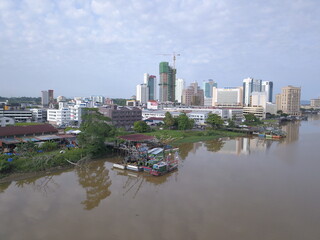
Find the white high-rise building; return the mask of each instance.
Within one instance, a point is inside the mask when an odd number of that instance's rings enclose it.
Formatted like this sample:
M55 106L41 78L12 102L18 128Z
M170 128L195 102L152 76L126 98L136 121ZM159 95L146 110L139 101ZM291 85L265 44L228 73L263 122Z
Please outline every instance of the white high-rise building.
M251 97L253 92L266 92L266 97L267 95L266 102L272 102L273 95L273 82L271 81L264 81L256 79L251 78L247 78L243 80L243 102L244 106L250 106L252 105L251 101Z
M185 90L185 80L180 78L178 79L176 79L175 86L176 84L175 93L175 100L180 103L182 102L182 93L184 88Z
M237 107L242 106L242 97L243 91L242 87L226 88L219 88L213 87L212 98L212 106L231 107Z
M144 79L143 83L146 84L148 84L149 74L148 73L144 73Z
M90 98L90 100L94 103L98 103L103 104L105 100L105 97L100 95L92 95Z
M144 84L138 84L136 87L136 100L140 101L141 104L146 104L148 101L149 89L147 85L148 84L142 83Z
M272 102L273 100L273 82L271 81L262 81L262 86L261 91L266 93L266 101L268 102Z
M243 105L246 106L250 106L251 102L251 93L254 92L261 92L262 80L259 80L251 78L247 78L243 80Z

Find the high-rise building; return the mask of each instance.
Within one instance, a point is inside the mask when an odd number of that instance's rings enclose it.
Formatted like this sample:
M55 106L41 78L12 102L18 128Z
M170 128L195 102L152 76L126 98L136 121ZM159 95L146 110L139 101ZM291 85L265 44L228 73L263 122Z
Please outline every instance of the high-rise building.
M105 100L105 97L101 95L92 95L90 98L90 99L93 103L93 104L97 103L100 104L104 104Z
M213 87L212 100L212 106L231 107L237 107L242 106L243 102L242 104L243 97L242 99L243 92L243 88L241 87L218 88L215 87Z
M42 93L41 102L43 107L48 107L49 105L49 95L48 91L43 90Z
M159 98L160 102L168 102L166 101L174 102L175 100L175 89L176 73L176 69L170 66L168 62L161 62L159 65L160 82L159 85Z
M138 84L136 87L136 99L138 102L139 100L141 104L145 104L147 103L149 99L148 100L149 89L147 85L148 84L142 83L144 84Z
M254 92L261 92L262 84L262 80L259 80L251 78L247 78L243 80L243 105L246 106L250 106L251 104L251 93Z
M281 94L276 94L275 99L276 97L276 107L277 111L281 110Z
M273 82L271 81L262 81L262 92L266 92L266 101L269 102L273 102Z
M191 84L188 88L183 90L182 97L182 103L188 106L194 105L195 106L203 106L204 104L204 90L199 87L197 82L193 82L195 83L191 83Z
M281 108L282 112L287 114L290 115L296 116L301 114L300 109L301 88L302 87L295 87L288 85L290 86L284 87L282 88L281 97Z
M267 102L272 102L273 94L273 82L271 81L264 81L256 79L251 78L247 78L243 80L243 105L246 106L251 106L251 96L253 92L266 92L267 96Z
M156 100L157 98L157 81L156 76L152 75L148 76L147 84L148 88L148 100Z
M148 73L144 73L144 79L143 83L146 84L148 84L149 74Z
M217 89L217 83L211 79L207 79L209 80L204 80L203 83L204 97L207 98L212 98L212 95L213 87L216 87Z
M185 90L185 80L183 79L178 78L177 80L176 78L176 81L175 86L176 84L175 91L175 100L179 103L183 102L182 101L182 93L184 88Z
M54 90L48 90L48 93L49 103L52 104L54 103Z

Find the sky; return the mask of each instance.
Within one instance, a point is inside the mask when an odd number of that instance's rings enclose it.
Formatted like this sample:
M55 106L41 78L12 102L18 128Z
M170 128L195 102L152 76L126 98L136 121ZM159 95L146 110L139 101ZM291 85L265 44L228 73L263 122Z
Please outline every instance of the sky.
M274 94L279 93L281 88L288 85L301 86L303 100L320 97L320 7L319 0L173 0L113 0L109 1L95 0L0 0L0 96L10 97L15 96L41 96L41 90L54 89L55 97L61 95L68 97L98 95L114 98L129 98L135 94L136 85L142 83L144 73L156 75L159 81L159 62L164 61L172 63L172 56L163 54L181 54L176 59L177 77L186 80L187 85L196 80L201 85L203 80L212 79L218 83L218 87L232 87L241 86L244 78L250 77L274 82Z

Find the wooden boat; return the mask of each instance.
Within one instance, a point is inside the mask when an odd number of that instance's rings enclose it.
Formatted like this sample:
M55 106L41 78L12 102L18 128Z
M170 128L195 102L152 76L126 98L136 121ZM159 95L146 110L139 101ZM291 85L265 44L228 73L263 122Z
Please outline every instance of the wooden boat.
M169 154L166 159L166 160L153 165L152 169L150 172L150 174L156 176L160 176L170 172L178 168L179 157L178 152L176 152L173 157L173 154Z
M272 139L272 135L271 134L267 134L265 135L266 139Z
M151 171L150 170L150 174L156 176L160 176L170 172L178 168L178 164L170 164L166 162L159 162L158 164L154 164L154 165Z
M275 139L280 139L284 136L278 135L272 135L272 138Z

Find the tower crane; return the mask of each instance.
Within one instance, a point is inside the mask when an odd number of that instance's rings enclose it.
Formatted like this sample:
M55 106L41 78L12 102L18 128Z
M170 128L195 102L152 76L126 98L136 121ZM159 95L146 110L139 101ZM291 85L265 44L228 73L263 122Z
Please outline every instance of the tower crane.
M181 56L179 55L181 54L173 52L172 54L166 54L168 53L162 54L156 54L159 55L168 56L172 56L173 58L173 69L175 69L175 65L176 59L177 56Z

